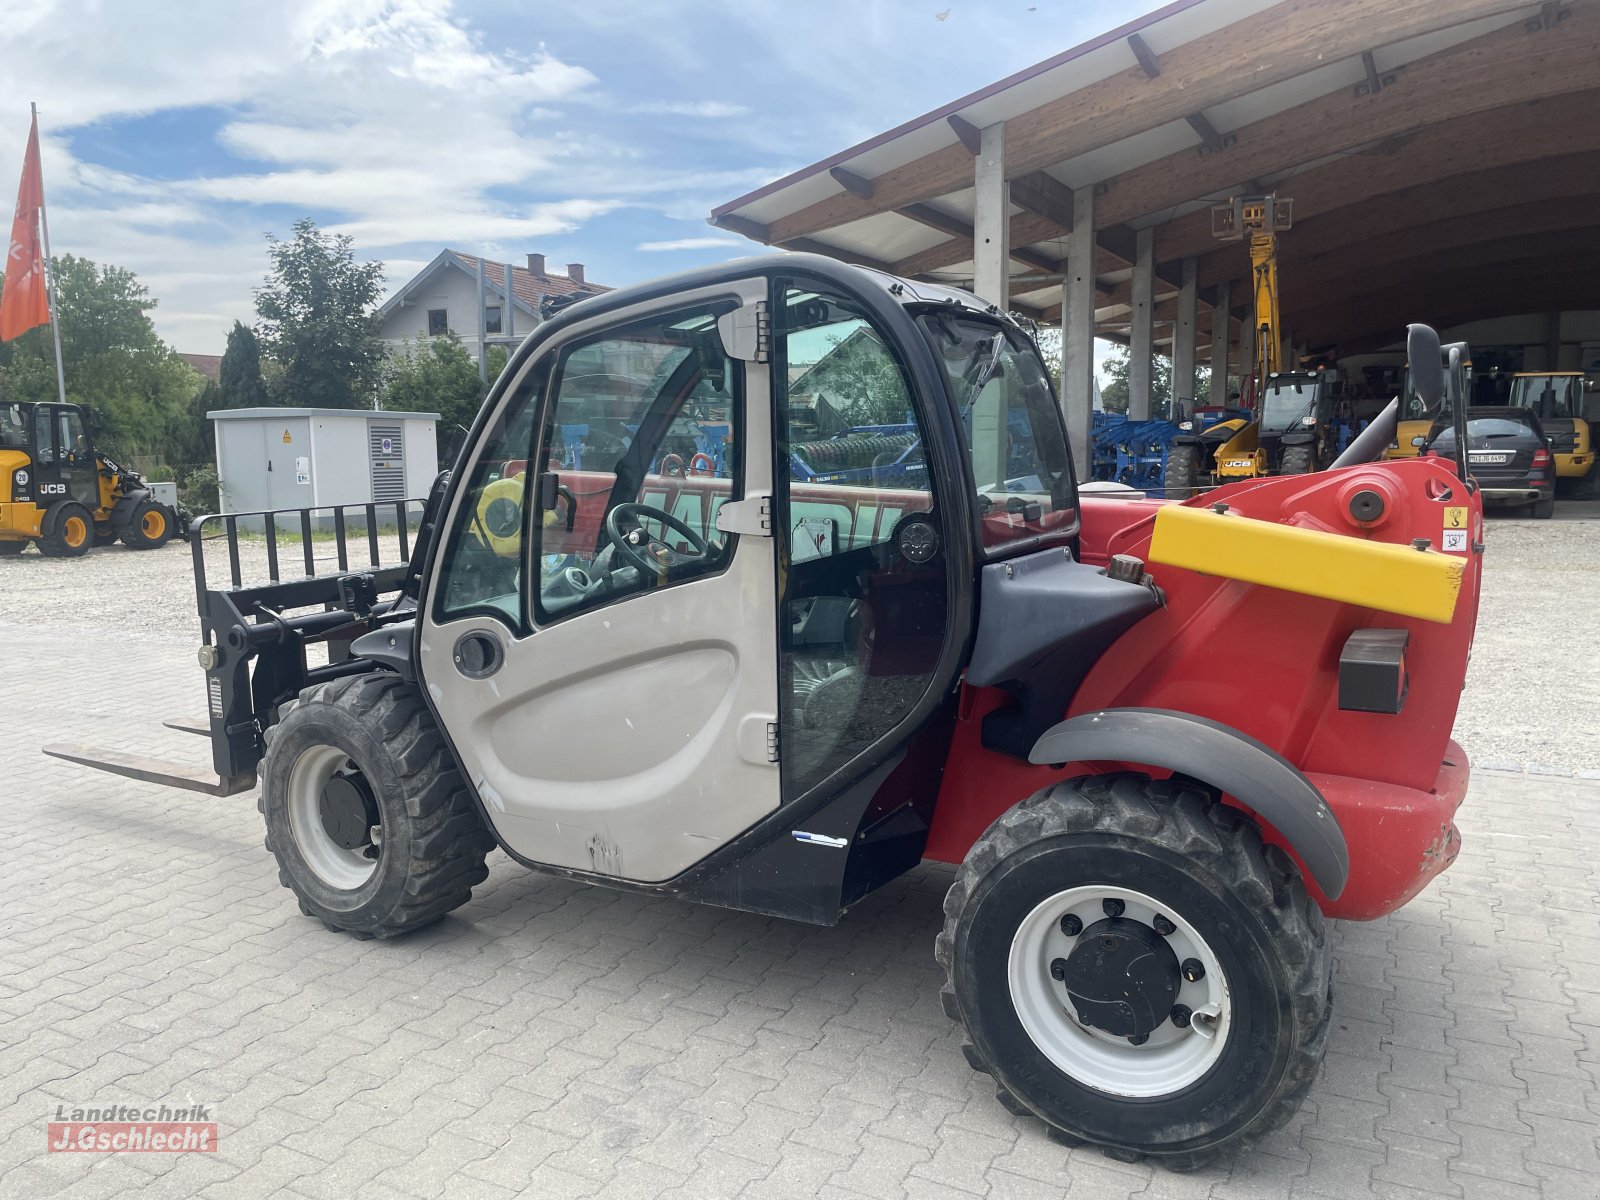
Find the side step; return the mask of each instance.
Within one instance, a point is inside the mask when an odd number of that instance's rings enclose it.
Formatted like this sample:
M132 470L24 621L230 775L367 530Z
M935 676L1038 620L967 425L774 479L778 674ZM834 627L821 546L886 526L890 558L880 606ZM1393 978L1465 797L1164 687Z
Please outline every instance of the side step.
M187 718L173 718L162 721L164 728L208 738L212 735L209 722L203 719Z
M225 797L247 791L256 785L257 780L254 774L224 779L209 771L174 764L159 760L78 744L63 744L42 747L43 753L53 757L132 779L220 797Z

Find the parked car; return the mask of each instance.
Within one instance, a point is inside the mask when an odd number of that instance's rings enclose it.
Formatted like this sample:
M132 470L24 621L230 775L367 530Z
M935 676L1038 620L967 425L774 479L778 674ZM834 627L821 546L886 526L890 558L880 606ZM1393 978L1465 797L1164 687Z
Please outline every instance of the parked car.
M1480 487L1485 504L1531 506L1534 518L1547 519L1553 515L1555 500L1554 462L1551 447L1537 416L1530 410L1507 407L1472 407L1467 412L1468 468ZM1423 452L1453 458L1456 453L1454 428L1440 421L1430 430Z

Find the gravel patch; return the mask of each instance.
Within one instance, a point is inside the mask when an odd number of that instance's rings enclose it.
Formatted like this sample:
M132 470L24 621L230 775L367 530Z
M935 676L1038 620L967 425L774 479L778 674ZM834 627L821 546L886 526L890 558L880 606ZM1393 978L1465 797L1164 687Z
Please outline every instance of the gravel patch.
M1476 763L1500 767L1585 772L1600 770L1600 622L1590 608L1600 591L1600 504L1562 507L1561 520L1539 521L1490 514L1487 524L1484 580L1477 635L1454 734ZM19 557L0 558L0 642L8 626L102 635L109 629L128 639L195 647L199 641L189 550L175 542L159 551L137 552L118 546L96 549L83 559L45 559L31 549ZM246 541L240 552L246 582L266 577L265 545ZM227 556L220 543L207 561L214 584L226 581ZM315 542L319 572L337 570L333 543ZM379 539L382 560L395 562L399 549L393 538ZM190 654L174 652L173 671L194 669ZM300 550L288 544L280 547L285 564ZM355 562L366 563L366 546L362 539Z

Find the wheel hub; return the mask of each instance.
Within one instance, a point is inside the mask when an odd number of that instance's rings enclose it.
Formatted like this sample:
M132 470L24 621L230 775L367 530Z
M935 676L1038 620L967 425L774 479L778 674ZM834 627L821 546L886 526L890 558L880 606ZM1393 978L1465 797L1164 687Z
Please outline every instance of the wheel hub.
M1149 925L1124 917L1108 917L1085 928L1066 959L1063 982L1071 1004L1082 1022L1114 1036L1143 1040L1168 1019L1183 983L1179 960L1168 942Z
M370 831L379 821L376 805L361 776L337 774L330 777L323 786L319 803L319 812L323 827L329 838L342 849L359 850L370 844Z

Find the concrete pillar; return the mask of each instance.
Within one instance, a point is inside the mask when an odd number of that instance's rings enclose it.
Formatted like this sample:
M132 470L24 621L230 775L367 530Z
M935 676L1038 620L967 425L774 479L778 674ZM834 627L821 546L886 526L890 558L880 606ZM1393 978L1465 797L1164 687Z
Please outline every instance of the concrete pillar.
M512 264L508 262L504 268L504 279L503 283L504 301L502 312L502 334L508 338L514 337L515 311L514 276Z
M1560 356L1562 336L1562 313L1558 311L1546 315L1546 350L1545 371L1560 371Z
M477 260L476 277L477 309L476 323L479 374L482 381L487 382L486 303L486 283L483 259L480 254Z
M1091 428L1094 387L1095 273L1096 244L1094 235L1093 188L1092 184L1073 191L1073 226L1067 240L1066 278L1062 282L1062 406L1071 444L1076 477L1081 481L1089 480L1092 457Z
M974 293L1005 310L1009 308L1009 188L1005 173L1005 129L1003 121L982 129L980 153L975 157L974 264Z
M1231 336L1230 299L1230 281L1224 281L1218 285L1216 298L1212 310L1211 380L1210 393L1212 404L1226 404L1229 368L1229 341Z
M1129 397L1129 418L1135 420L1150 420L1153 382L1154 227L1138 229L1136 236L1136 253L1131 284Z
M1173 400L1187 409L1191 408L1195 391L1197 291L1197 260L1192 256L1183 260L1172 353L1173 369Z
M1241 380L1241 397L1250 389L1255 363L1256 316L1253 302L1250 306L1247 319L1241 323L1238 356Z

